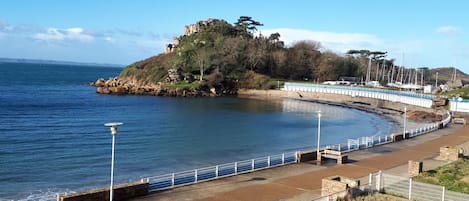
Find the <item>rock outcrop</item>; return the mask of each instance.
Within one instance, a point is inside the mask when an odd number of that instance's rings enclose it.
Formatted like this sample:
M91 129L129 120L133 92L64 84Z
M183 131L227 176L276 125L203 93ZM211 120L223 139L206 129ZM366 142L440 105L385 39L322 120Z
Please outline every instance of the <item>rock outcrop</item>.
M182 36L189 36L196 33L203 31L208 27L213 25L214 23L215 22L219 20L215 19L210 19L204 21L200 21L194 24L186 25L184 27L184 35ZM173 42L169 44L166 44L164 51L165 54L168 54L174 52L179 49L179 44L180 42L178 37L173 37Z
M156 85L143 83L138 83L134 80L122 79L115 77L107 80L100 78L96 81L89 84L96 87L96 92L102 94L106 94L123 95L127 94L144 95L155 95L159 89Z
M117 95L135 95L158 96L185 97L213 97L225 95L234 95L238 91L231 89L209 87L205 86L194 89L186 89L166 87L162 84L143 83L135 80L127 79L123 79L116 77L107 80L100 78L94 82L88 83L92 86L96 86L96 93L102 94Z
M440 121L444 118L443 117L442 115L429 112L421 111L410 111L408 112L407 113L407 118L412 121L426 123L430 123L438 121Z
M192 34L197 33L201 31L208 26L212 25L216 20L217 19L213 19L209 18L209 19L204 21L200 21L194 24L186 25L184 27L184 35L188 36Z
M167 54L172 53L170 52L175 52L179 47L179 39L177 37L173 37L173 43L169 44L167 44L164 50L164 53Z

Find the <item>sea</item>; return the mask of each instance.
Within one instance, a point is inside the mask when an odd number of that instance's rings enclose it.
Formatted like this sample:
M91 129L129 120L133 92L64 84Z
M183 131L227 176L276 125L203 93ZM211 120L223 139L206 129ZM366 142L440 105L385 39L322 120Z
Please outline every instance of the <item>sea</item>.
M321 145L344 143L347 139L380 134L390 134L396 125L384 117L363 111L294 100L280 100L274 101L243 99L232 97L206 98L180 98L145 96L127 96L103 95L95 93L96 89L86 84L99 78L106 78L118 76L122 68L93 66L17 63L0 63L0 200L55 200L57 194L80 191L108 186L110 178L111 148L112 139L109 128L103 125L109 122L124 122L118 127L115 150L115 183L123 183L139 180L143 177L158 175L288 152L316 148L318 118L317 111L321 111Z

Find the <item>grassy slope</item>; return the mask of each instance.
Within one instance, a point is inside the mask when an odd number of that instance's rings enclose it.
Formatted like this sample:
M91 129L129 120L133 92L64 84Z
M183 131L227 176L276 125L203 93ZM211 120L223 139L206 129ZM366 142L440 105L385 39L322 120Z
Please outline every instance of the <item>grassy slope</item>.
M414 179L421 182L428 183L445 186L448 190L453 191L465 193L469 193L469 159L462 159L457 161L441 167L437 168L433 170L427 171L418 176L414 177Z
M448 91L442 94L444 95L451 98L452 97L459 96L465 99L469 99L469 87L464 87L464 88L452 90L450 91Z
M430 74L432 79L435 79L436 77L436 72L438 72L438 77L439 83L446 82L451 79L453 72L454 69L449 67L446 67L442 68L438 68L430 69ZM463 83L469 83L469 75L468 75L463 72L459 70L457 70L457 79L461 79Z

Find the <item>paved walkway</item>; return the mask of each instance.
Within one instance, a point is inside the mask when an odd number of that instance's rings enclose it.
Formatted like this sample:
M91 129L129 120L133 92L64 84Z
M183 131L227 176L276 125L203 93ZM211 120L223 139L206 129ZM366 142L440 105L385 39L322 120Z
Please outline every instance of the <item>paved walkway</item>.
M354 178L365 178L369 173L381 170L395 174L404 176L407 172L407 164L409 160L419 161L423 161L424 170L432 169L445 163L434 159L439 153L439 147L444 146L461 145L468 153L469 149L469 127L451 125L449 128L444 129L431 133L404 141L371 148L350 153L348 163L343 165L326 164L322 166L318 166L312 163L302 163L255 172L178 188L159 192L135 200L144 201L171 200L227 201L245 201L258 200L263 201L286 200L310 200L316 197L320 196L321 180L326 177L335 175L339 175Z

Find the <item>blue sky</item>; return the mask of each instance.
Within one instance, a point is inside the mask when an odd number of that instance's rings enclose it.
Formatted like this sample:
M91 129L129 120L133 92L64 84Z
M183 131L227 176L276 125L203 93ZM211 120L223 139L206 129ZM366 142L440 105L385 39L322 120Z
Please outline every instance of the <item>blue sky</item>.
M0 57L65 60L69 61L128 64L162 52L165 44L171 42L171 38L182 34L184 25L211 18L225 19L233 24L241 15L251 16L265 25L258 30L265 35L279 31L282 40L288 45L301 40L313 40L321 42L324 49L342 53L350 49L369 49L389 52L389 58L395 58L397 64L403 64L409 67L424 66L429 67L456 66L469 74L469 11L469 1L460 0L446 1L428 0L424 1L398 0L379 1L373 0L330 0L326 1L298 0L281 1L207 0L180 0L176 1L134 0L82 0L78 1L48 0L2 0L0 8Z

